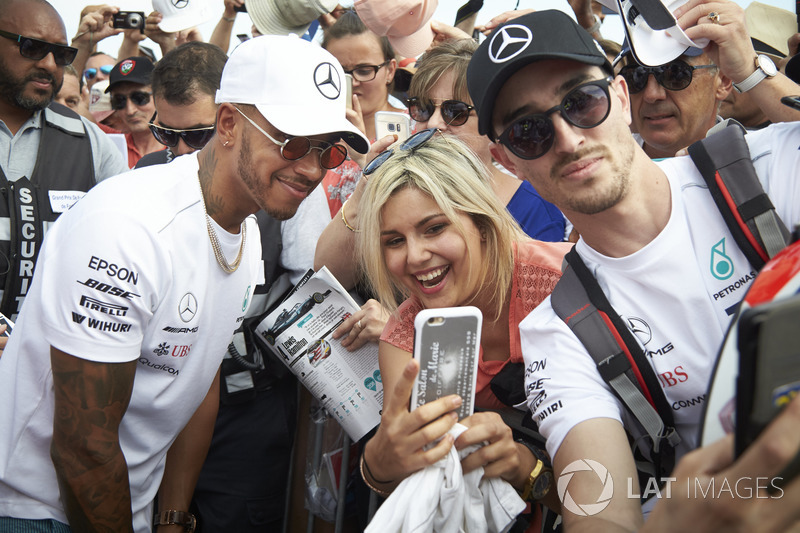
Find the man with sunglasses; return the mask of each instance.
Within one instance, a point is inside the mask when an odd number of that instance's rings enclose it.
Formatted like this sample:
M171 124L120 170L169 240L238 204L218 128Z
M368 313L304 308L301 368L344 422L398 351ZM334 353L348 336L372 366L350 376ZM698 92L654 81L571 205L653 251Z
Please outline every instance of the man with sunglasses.
M109 79L109 76L113 68L116 63L116 59L103 52L94 52L87 60L83 74L85 82L90 89L97 82Z
M261 210L256 215L261 236L264 282L255 287L253 301L247 312L242 329L234 335L233 348L241 357L234 358L226 352L221 372L222 389L213 440L199 477L192 502L202 531L234 531L242 533L281 529L284 516L284 500L272 496L282 493L287 485L297 411L297 380L273 354L261 352L254 342L251 327L260 322L249 318L261 315L312 267L316 241L331 219L322 187L316 187L302 203L292 219L280 221ZM217 106L215 98L227 57L219 47L205 42L188 42L168 52L157 63L151 77L156 114L150 125L153 134L167 149L145 155L137 164L136 168L163 163L202 148L213 137ZM258 513L262 519L255 524L249 520L250 513Z
M3 293L0 311L13 319L19 311L32 279L37 256L46 231L54 221L98 181L127 169L118 151L104 133L88 120L62 105L52 101L64 84L64 70L75 58L77 50L67 45L66 32L63 22L53 7L46 2L26 0L1 0L0 8L0 189L11 191L0 204L0 289Z
M497 144L493 152L503 165L533 184L543 197L561 209L581 235L575 249L612 305L641 344L669 407L681 440L675 451L678 458L697 446L698 426L715 357L734 310L756 273L734 240L691 158L673 158L655 163L629 134L631 100L627 78L613 75L612 67L596 42L571 19L559 11L540 11L511 20L495 29L474 55L468 71L468 89L478 113L479 129ZM526 369L525 386L532 418L545 438L558 477L565 530L646 530L638 495L638 479L626 429L645 453L649 453L649 441L638 434L630 416L602 378L592 357L564 320L556 314L549 298L520 324ZM800 180L796 179L800 160L800 124L789 122L748 135L747 142L763 185L788 227L800 221ZM691 4L681 20L693 37L721 38L717 27L706 27L704 7ZM732 79L743 80L748 75L739 71ZM645 513L655 504L655 497L644 506ZM606 474L615 486L611 496ZM582 320L577 313L568 320Z
M115 64L109 76L109 87L105 90L111 94L111 104L116 113L121 130L125 135L128 151L128 164L132 169L144 155L164 149L164 145L155 138L150 130L149 121L155 112L155 108L150 80L154 65L150 59L144 56L136 56L124 59Z
M219 368L234 331L242 322L263 274L260 237L253 214L262 209L278 220L289 219L321 181L325 170L342 163L347 155L342 140L362 154L369 149L369 141L346 118L344 74L336 59L319 47L295 37L265 36L242 43L228 58L217 95L216 133L203 149L168 163L138 169L107 181L75 205L53 228L29 296L0 364L0 530L49 531L90 530L151 532L155 523L159 531L194 530L195 519L188 513L192 492L211 438L218 405ZM158 513L153 521L153 500L158 490Z

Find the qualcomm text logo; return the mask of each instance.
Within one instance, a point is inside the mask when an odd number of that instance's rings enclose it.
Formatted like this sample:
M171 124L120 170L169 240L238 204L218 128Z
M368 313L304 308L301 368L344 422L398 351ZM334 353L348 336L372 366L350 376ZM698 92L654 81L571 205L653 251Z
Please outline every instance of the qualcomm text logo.
M608 506L613 494L613 481L611 476L605 467L598 462L590 459L578 459L565 467L558 478L557 487L557 492L560 500L565 508L576 515L583 516L592 516L598 514ZM568 490L568 486L574 474L581 471L593 471L604 485L601 492L595 503L581 504L574 501Z

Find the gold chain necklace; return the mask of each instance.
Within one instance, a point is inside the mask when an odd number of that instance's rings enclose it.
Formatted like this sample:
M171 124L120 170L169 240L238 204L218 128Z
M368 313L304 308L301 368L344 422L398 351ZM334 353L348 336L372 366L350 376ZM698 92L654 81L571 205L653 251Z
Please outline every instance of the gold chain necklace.
M240 265L246 240L246 224L244 220L241 224L240 230L242 237L240 247L236 259L232 264L227 261L223 251L218 237L212 225L211 220L207 212L206 206L201 185L201 202L203 206L210 241L217 261L220 267L227 273L232 273L236 271Z

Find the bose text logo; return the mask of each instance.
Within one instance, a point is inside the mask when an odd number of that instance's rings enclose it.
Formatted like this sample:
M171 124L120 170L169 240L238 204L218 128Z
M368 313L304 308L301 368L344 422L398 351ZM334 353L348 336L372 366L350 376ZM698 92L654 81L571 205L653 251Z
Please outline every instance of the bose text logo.
M89 277L86 281L77 281L78 283L90 288L92 288L100 292L106 293L110 295L128 299L131 300L135 297L139 297L139 295L111 285L97 281Z
M557 483L557 491L559 498L565 509L579 516L592 516L597 514L604 510L609 504L613 494L613 480L605 467L598 462L590 459L579 459L566 466L559 476ZM575 473L582 471L593 471L603 484L602 490L595 503L583 504L579 504L573 500L567 489L570 481Z

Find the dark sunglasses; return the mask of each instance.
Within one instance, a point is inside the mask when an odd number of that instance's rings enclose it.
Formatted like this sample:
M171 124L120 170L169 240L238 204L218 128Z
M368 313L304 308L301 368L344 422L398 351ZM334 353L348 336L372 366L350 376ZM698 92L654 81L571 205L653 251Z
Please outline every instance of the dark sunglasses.
M448 125L457 126L463 125L468 120L471 111L474 107L458 100L445 100L440 105L435 104L431 101L424 102L419 98L415 97L407 99L406 104L408 108L410 116L417 122L428 122L433 115L436 107L440 107L442 117Z
M601 79L582 84L573 89L563 98L561 103L544 112L525 116L515 121L498 137L497 142L507 146L511 152L522 159L530 160L538 158L546 154L552 146L555 139L555 129L550 115L557 112L571 125L584 129L596 127L606 119L610 111L609 85L613 78Z
M435 128L429 128L416 133L407 139L396 148L391 148L380 153L364 168L363 175L369 175L373 173L395 153L395 150L412 150L420 146L429 140L439 130Z
M140 91L133 91L128 94L113 94L111 98L111 109L118 110L124 109L127 105L127 100L130 99L135 105L140 106L147 105L150 101L151 93Z
M666 89L674 91L683 90L691 84L694 70L698 69L717 68L714 64L693 66L681 60L675 60L667 64L654 67L647 67L639 65L627 65L620 70L619 74L626 80L630 94L638 93L645 89L649 76L653 75L657 82Z
M74 60L78 52L78 49L65 45L52 43L0 30L0 36L14 41L18 44L20 55L26 58L38 61L46 57L49 53L53 54L56 65L61 66L65 66L71 64Z
M89 68L83 71L84 78L88 81L92 81L98 74L98 69L94 68ZM115 65L104 65L99 68L99 71L106 75L109 75Z
M321 167L327 169L332 169L341 165L347 159L347 152L345 148L338 144L325 143L325 147L312 146L311 140L306 137L291 137L282 142L274 138L237 107L233 107L254 127L276 145L280 146L280 152L283 158L290 161L294 161L304 158L312 149L321 150L319 162Z
M212 137L215 131L214 125L182 130L162 127L153 123L156 117L155 113L149 124L149 128L158 142L171 148L177 146L180 139L183 139L184 143L191 148L196 149L202 149Z

